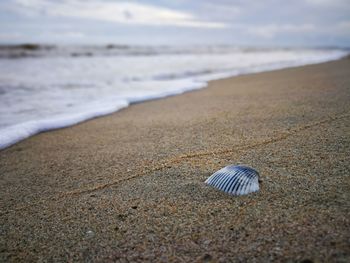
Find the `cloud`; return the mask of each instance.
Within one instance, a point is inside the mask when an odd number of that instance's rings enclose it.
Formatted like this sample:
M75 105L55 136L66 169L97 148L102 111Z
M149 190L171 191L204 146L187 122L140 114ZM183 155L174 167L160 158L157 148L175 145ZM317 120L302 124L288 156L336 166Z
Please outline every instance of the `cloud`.
M20 38L26 41L52 41L90 42L122 42L129 43L141 42L166 44L189 43L221 43L254 45L259 43L289 45L331 45L329 44L350 46L350 30L349 26L350 0L307 0L285 1L282 6L279 0L266 0L262 1L250 0L178 0L174 1L162 0L0 0L0 32L3 36L0 42L7 38L11 41ZM37 39L41 32L53 33L45 38ZM22 36L13 35L12 32L19 32ZM68 32L65 36L61 36L63 32Z
M307 3L315 6L324 7L348 7L349 9L350 5L350 2L347 0L306 0Z
M0 40L9 41L19 39L22 37L22 34L15 32L13 33L0 33Z
M315 26L311 24L295 25L289 24L281 25L273 24L269 24L271 25L256 26L252 26L247 28L247 30L249 34L265 38L272 38L279 34L301 33L310 32L314 30Z
M203 21L196 18L193 14L186 12L150 5L128 2L116 2L92 0L88 1L70 0L55 1L35 0L15 0L22 12L40 14L50 16L57 16L79 18L113 22L132 25L163 26L194 27L201 28L224 28L228 26L224 23Z
M348 21L343 21L337 24L333 30L333 33L335 33L341 36L350 36L350 20Z

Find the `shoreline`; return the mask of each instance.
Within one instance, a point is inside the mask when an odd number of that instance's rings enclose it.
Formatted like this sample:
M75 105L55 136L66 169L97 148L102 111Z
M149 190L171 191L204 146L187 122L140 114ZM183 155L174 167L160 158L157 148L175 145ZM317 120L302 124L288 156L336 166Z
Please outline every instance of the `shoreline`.
M286 69L290 68L301 67L309 65L315 65L343 59L350 55L346 54L329 59L315 59L314 61L302 62L290 62L286 65L272 64L268 64L257 68L253 68L247 71L241 69L240 72L230 73L226 72L216 73L207 76L193 77L188 80L191 85L177 89L178 90L168 93L161 93L140 99L118 99L115 103L104 108L80 112L79 114L73 114L69 115L61 114L49 117L39 120L34 120L10 126L0 130L0 151L18 143L26 139L41 133L69 127L97 118L106 116L117 112L134 104L171 97L198 90L208 87L210 81L214 81L241 76Z
M350 58L340 60L210 81L207 88L171 97L134 104L115 113L70 127L36 135L0 151L1 224L0 261L17 262L45 260L52 261L183 261L187 262L230 261L302 261L327 262L346 261L350 259L349 233L350 169L349 149L350 115ZM204 185L205 179L218 169L229 164L244 164L257 169L262 177L261 190L255 194L239 197L232 197Z

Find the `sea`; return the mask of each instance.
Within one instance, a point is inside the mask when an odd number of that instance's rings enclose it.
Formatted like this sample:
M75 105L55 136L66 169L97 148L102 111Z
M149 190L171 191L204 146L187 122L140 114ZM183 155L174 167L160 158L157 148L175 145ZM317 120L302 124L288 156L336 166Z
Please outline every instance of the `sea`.
M21 45L0 45L0 150L31 136L42 132L74 125L83 121L115 112L134 103L170 96L206 87L208 81L228 77L336 60L349 54L348 50L333 48L262 48L227 46L133 46L125 45L77 46L25 44Z

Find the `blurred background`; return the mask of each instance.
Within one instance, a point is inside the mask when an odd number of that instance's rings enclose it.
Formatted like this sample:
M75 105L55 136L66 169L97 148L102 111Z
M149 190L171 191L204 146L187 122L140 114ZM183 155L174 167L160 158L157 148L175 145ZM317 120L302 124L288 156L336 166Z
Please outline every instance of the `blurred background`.
M349 54L350 36L350 0L301 0L287 1L267 0L263 1L241 0L180 0L172 1L158 0L136 1L98 0L0 0L0 149L39 132L69 126L91 118L111 113L136 102L173 95L205 87L210 80L250 73L328 61L341 58Z

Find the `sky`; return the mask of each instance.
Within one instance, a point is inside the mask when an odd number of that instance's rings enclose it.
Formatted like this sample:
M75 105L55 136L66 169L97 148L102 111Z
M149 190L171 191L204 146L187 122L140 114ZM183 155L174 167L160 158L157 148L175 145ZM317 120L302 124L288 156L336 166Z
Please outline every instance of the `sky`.
M188 0L155 0L133 1L105 0L0 0L0 43L6 44L17 43L76 44L104 44L165 45L212 45L217 44L255 46L331 46L350 47L350 0Z

